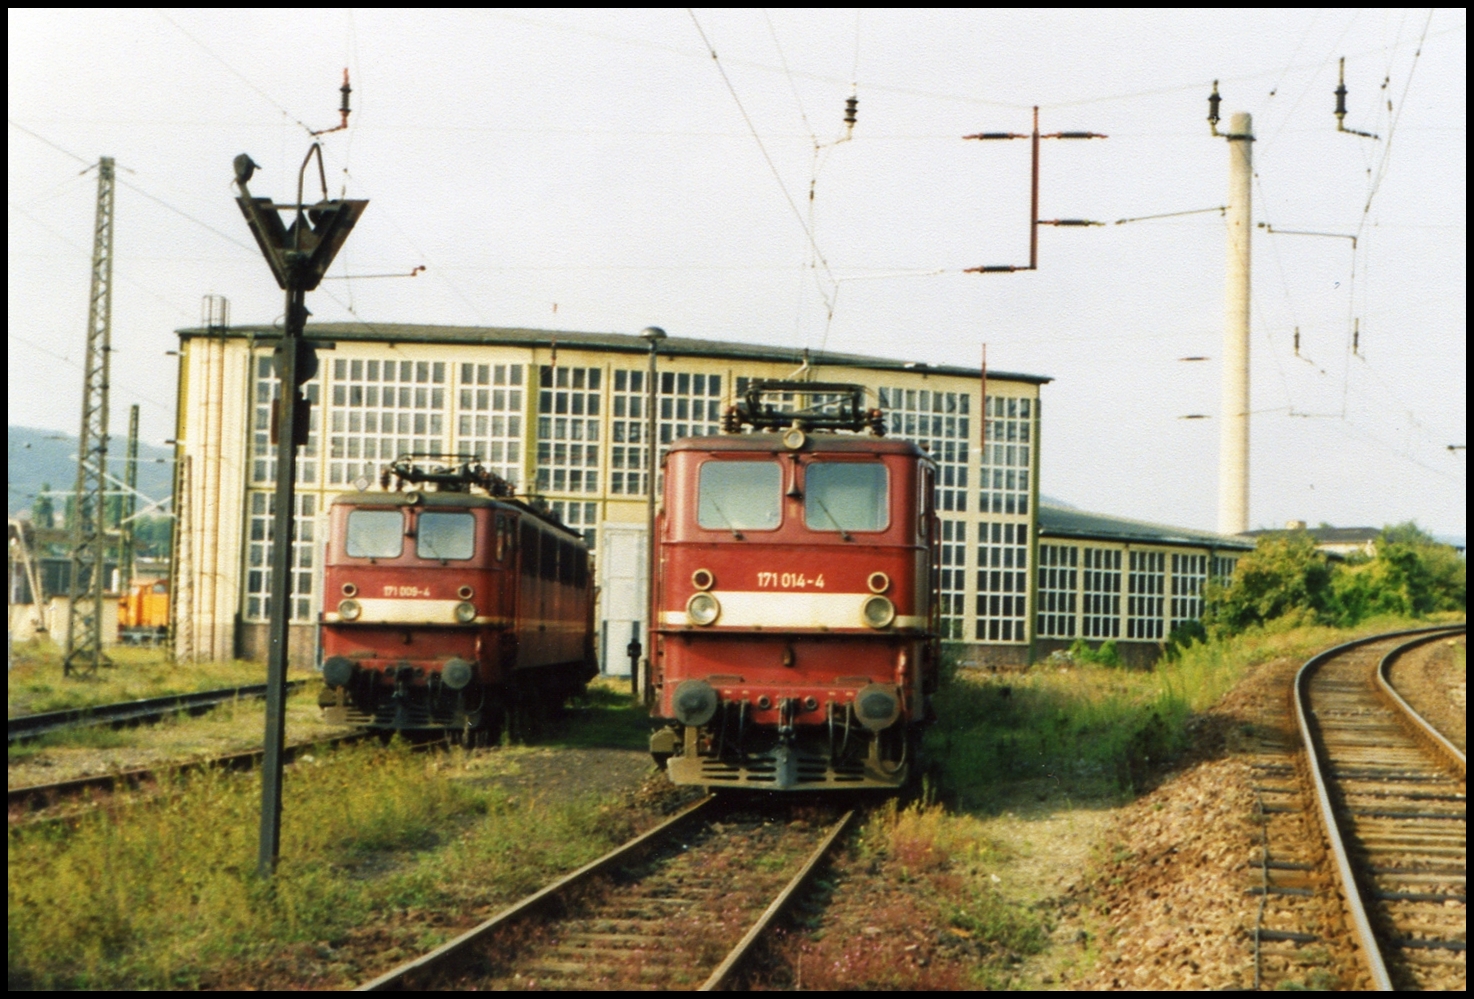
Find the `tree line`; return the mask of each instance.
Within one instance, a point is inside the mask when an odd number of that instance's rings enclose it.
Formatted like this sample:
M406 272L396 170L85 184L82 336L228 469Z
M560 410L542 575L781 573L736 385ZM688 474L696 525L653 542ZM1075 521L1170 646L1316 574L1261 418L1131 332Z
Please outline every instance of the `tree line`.
M1444 611L1466 612L1466 559L1455 547L1437 542L1412 521L1384 528L1370 553L1357 552L1337 562L1318 549L1312 536L1304 530L1261 536L1254 551L1240 559L1230 580L1209 583L1206 590L1202 633L1216 637L1237 634L1251 627L1293 615L1305 622L1350 627L1375 616L1390 615L1417 618Z

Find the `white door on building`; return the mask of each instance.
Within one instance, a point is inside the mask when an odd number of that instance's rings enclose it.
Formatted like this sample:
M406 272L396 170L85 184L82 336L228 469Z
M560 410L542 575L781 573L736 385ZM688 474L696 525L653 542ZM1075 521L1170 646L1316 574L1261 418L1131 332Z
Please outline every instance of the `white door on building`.
M647 603L647 533L645 525L604 521L599 527L599 547L597 565L599 591L598 624L598 647L601 670L605 675L630 675L630 659L626 649L632 638L638 636L642 643Z

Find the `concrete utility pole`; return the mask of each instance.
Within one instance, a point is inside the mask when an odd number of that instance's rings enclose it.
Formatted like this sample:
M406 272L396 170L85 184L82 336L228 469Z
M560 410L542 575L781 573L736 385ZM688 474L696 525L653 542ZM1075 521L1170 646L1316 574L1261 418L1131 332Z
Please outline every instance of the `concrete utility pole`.
M113 258L114 158L101 157L97 166L99 171L81 419L72 529L67 640L63 673L68 676L79 669L93 674L100 665L111 665L101 647L107 546L107 516L105 506L107 469L112 263Z
M1226 221L1227 243L1224 346L1223 346L1218 531L1224 534L1239 534L1249 529L1250 300L1251 300L1251 235L1252 233L1252 119L1248 113L1233 113L1227 134L1216 132L1216 101L1211 119L1216 133L1229 140L1229 182Z

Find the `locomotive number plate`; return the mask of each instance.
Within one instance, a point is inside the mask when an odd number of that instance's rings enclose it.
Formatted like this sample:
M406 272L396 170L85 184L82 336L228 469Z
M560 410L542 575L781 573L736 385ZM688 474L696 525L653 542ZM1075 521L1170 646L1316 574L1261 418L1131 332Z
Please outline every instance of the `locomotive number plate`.
M430 587L384 585L383 590L383 597L430 597L432 593Z
M824 577L822 573L810 577L801 572L765 572L759 571L757 575L757 584L759 588L805 589L812 588L821 589L825 587Z

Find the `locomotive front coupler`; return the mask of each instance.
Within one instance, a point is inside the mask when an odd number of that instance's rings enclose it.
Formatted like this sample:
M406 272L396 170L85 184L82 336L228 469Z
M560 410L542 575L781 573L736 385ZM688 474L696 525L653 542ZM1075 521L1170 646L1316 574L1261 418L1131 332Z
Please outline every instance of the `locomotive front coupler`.
M786 744L792 741L795 733L794 716L794 709L797 699L792 697L780 697L778 705L779 711L779 722L778 731L781 741Z
M831 763L837 762L847 749L850 737L851 723L853 716L853 702L845 702L842 707L844 718L841 740L837 749L835 745L836 731L836 702L830 699L826 704L826 710Z

